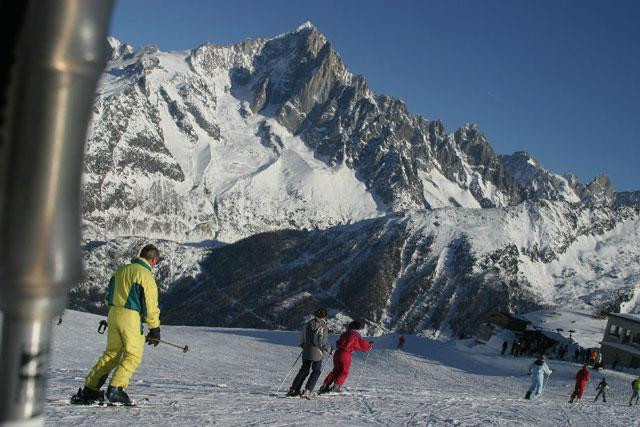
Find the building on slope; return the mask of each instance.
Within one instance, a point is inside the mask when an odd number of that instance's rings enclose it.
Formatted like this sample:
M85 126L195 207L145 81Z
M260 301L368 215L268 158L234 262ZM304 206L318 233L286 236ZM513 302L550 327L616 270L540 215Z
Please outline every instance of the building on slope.
M494 313L491 317L493 323L514 333L516 339L520 344L520 355L534 356L543 352L547 357L572 361L588 363L590 355L594 352L598 354L600 350L598 341L603 331L605 321L587 313L559 310L540 310L522 314Z
M608 320L603 339L601 343L604 362L621 367L640 368L640 315L617 313L609 313Z

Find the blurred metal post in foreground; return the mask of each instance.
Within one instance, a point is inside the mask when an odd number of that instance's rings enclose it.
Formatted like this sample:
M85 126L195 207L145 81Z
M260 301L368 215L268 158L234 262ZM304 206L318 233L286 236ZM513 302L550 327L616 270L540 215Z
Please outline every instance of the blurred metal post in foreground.
M82 264L80 246L80 184L85 137L97 83L105 64L106 39L113 0L79 0L15 1L1 1L3 34L2 71L0 75L1 139L4 161L1 169L0 272L0 308L3 313L0 365L0 425L38 425L43 422L45 380L49 363L52 320L64 310L69 287L82 279Z

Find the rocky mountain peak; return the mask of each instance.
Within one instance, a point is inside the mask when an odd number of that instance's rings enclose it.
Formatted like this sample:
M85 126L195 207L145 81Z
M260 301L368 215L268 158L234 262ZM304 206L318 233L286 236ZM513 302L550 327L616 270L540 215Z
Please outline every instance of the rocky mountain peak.
M464 180L470 179L469 187L474 196L479 202L481 207L505 206L519 203L522 199L522 190L518 184L506 171L485 136L474 123L467 123L453 134L455 144L465 156L465 160L470 166L472 170L480 175L468 176ZM483 188L485 182L490 183L498 189L498 194L492 194Z
M262 231L291 227L312 228L351 222L399 210L449 207L507 207L530 198L572 200L558 189L571 188L566 179L547 172L529 155L518 153L511 169L496 155L487 138L475 123L468 123L449 134L441 123L411 113L403 100L372 92L363 76L354 76L323 34L315 26L306 23L294 30L275 37L244 41L231 45L204 44L190 51L165 52L152 45L136 50L112 37L108 41L113 57L100 85L86 159L85 214L89 229L100 228L103 235L143 234L149 225L129 218L133 210L139 219L154 214L158 219L153 231L179 241L218 238L231 241ZM332 185L352 189L362 196L359 200L326 199L324 194L337 194ZM252 212L240 221L235 220L241 212ZM171 213L164 215L162 207L171 206ZM308 215L309 206L314 206L314 215ZM261 190L252 191L259 181ZM262 194L271 194L268 202Z
M310 30L317 30L317 29L310 21L306 21L300 25L296 28L294 32L300 32Z
M587 193L584 200L589 206L597 206L601 205L608 206L612 206L615 201L615 189L609 177L603 174L600 174L586 186Z
M525 198L531 200L543 200L566 201L574 203L580 201L581 197L574 188L578 185L576 176L571 180L560 175L552 172L543 167L538 160L533 157L529 152L521 151L510 155L503 155L499 156L500 161L507 171L518 183L524 190Z
M119 59L126 55L130 55L134 53L134 49L131 45L122 42L113 36L109 36L107 39L107 60L111 61Z

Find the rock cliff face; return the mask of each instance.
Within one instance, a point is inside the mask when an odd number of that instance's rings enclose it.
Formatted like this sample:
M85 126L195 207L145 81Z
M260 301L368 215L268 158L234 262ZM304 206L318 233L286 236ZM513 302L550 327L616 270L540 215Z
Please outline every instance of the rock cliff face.
M166 320L177 323L237 326L295 327L315 304L326 304L338 318L355 317L366 319L372 332L390 328L411 332L469 334L494 308L518 310L556 303L568 304L619 305L633 311L638 274L636 246L624 250L630 266L621 269L604 263L612 255L598 245L625 246L629 236L637 236L637 197L630 193L616 193L605 175L586 185L574 176L562 176L546 169L525 152L499 157L475 123L447 133L442 124L410 113L402 101L372 92L364 77L352 74L327 39L308 22L294 31L269 39L248 40L231 46L205 44L191 51L164 52L151 45L138 49L109 37L109 64L100 85L87 144L84 180L84 227L87 280L71 291L71 306L98 312L106 283L116 266L134 256L146 239L158 242L166 258L157 271Z
M511 155L501 155L500 159L508 174L513 177L524 190L524 197L528 200L539 200L562 201L585 204L592 207L601 206L611 206L616 203L617 197L613 184L606 175L599 175L592 181L585 185L573 174L562 176L546 169L534 158L527 152L518 152ZM624 199L623 195L620 200Z

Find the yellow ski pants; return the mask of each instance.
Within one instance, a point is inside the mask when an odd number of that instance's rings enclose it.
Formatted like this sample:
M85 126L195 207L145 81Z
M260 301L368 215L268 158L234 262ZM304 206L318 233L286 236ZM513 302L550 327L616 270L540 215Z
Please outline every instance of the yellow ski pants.
M111 306L109 311L108 318L108 334L106 350L85 379L86 386L97 391L105 382L107 377L111 371L115 370L110 382L110 386L126 388L131 378L141 362L143 356L145 339L142 330L140 314L136 311L120 307Z

